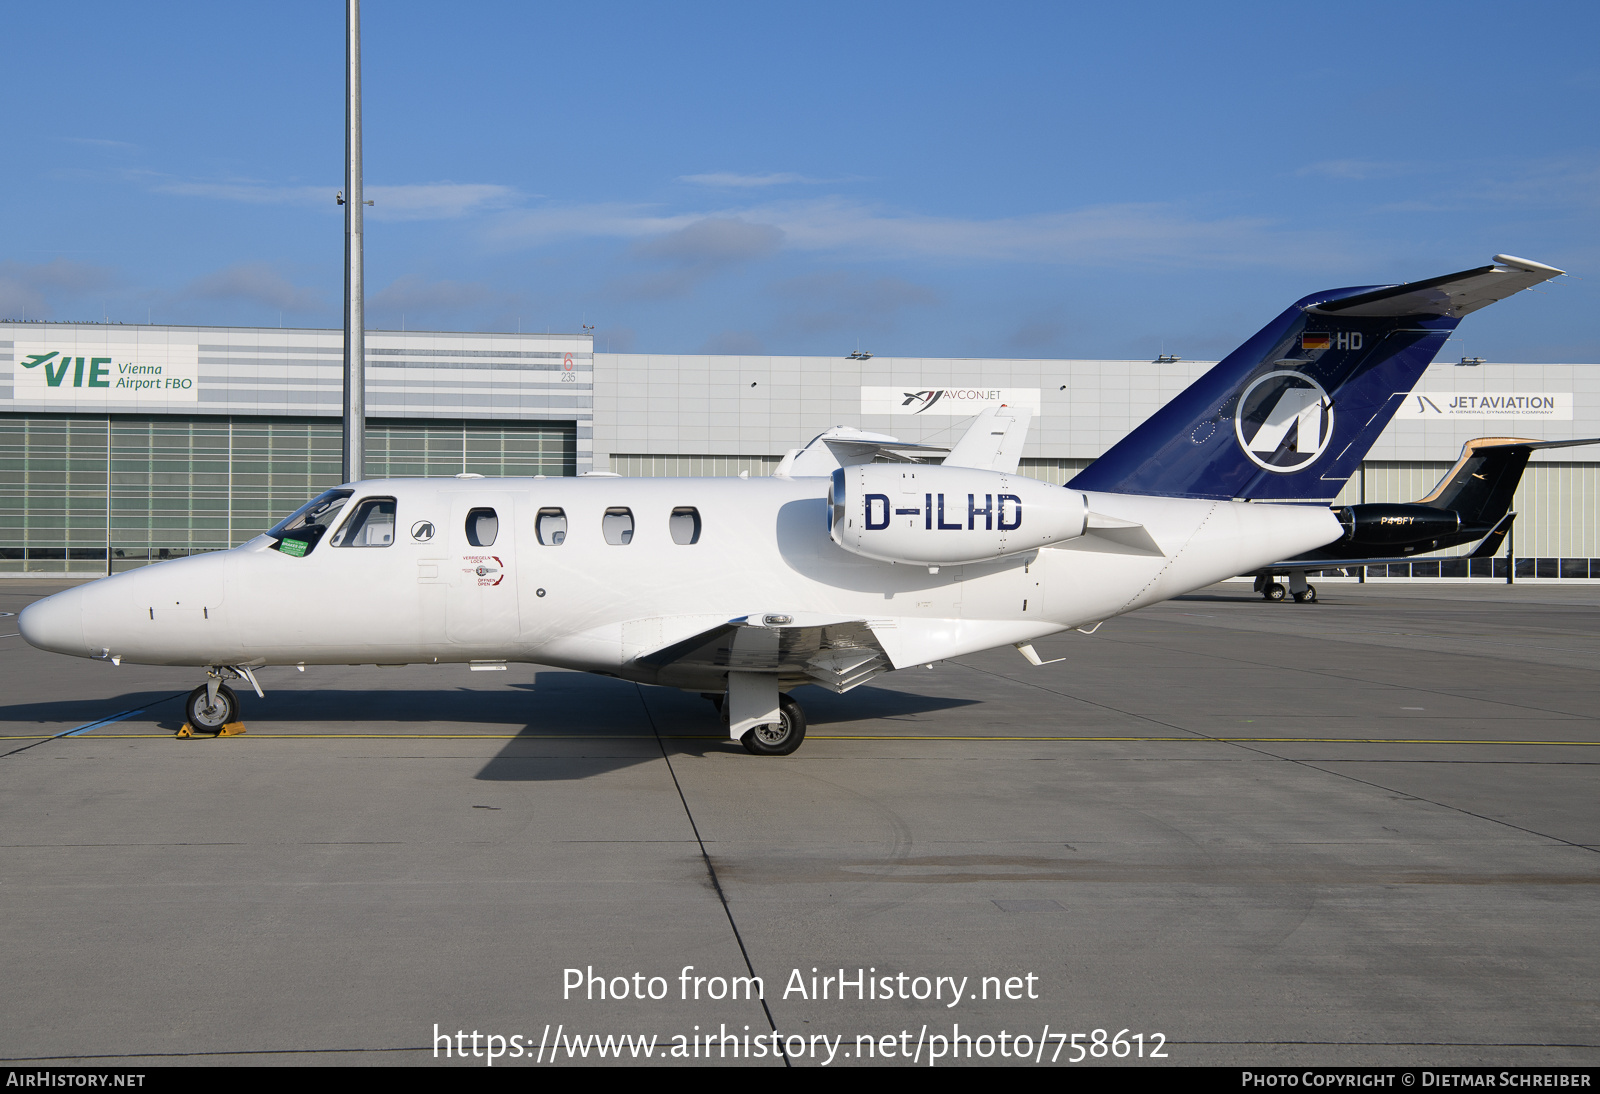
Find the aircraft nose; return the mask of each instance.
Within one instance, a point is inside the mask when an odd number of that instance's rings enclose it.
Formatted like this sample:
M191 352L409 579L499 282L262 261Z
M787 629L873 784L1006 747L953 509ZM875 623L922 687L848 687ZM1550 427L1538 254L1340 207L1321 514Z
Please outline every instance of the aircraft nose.
M84 634L83 617L82 588L74 588L51 596L27 606L18 617L19 631L28 643L39 649L81 657L88 655Z

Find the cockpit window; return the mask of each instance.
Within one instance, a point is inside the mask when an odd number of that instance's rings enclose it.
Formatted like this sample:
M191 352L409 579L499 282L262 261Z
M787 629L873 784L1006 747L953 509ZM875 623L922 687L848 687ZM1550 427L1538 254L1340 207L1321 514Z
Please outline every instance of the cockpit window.
M281 552L296 557L310 554L354 492L348 489L331 489L317 496L271 529L267 534L279 541L273 546Z
M394 498L367 498L358 503L355 512L334 534L330 542L335 547L387 547L394 542L396 503Z

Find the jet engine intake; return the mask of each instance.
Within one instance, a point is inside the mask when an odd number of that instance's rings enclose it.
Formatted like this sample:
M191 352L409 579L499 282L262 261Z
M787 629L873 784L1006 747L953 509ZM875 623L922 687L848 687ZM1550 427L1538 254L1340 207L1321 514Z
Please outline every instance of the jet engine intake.
M831 539L846 550L874 560L922 565L960 565L1017 554L1083 536L1089 517L1087 498L1081 493L1017 475L969 468L884 463L847 466L834 472L829 494Z

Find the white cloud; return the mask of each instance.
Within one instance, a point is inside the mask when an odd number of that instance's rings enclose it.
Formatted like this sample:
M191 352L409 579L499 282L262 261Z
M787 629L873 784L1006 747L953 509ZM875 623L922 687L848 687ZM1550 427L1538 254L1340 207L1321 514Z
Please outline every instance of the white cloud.
M1340 159L1323 161L1307 165L1294 172L1296 176L1304 177L1317 176L1353 181L1388 178L1417 173L1427 169L1424 165L1407 161L1375 161L1352 159Z
M445 182L365 186L365 198L375 203L365 214L373 219L394 221L456 219L476 213L506 208L520 199L516 189L498 184ZM337 185L314 186L277 184L251 179L241 179L212 181L179 179L146 172L129 172L134 177L158 193L252 204L336 207L335 195L342 189Z
M784 172L764 174L743 174L728 172L709 173L679 176L678 181L719 188L759 188L777 185L798 184L816 184L826 181L811 178L792 172Z
M465 309L502 303L505 295L483 284L448 280L428 281L417 275L405 275L396 279L384 288L370 297L369 306L375 310L418 313L456 312Z
M628 275L614 283L613 288L623 298L662 299L686 296L702 282L727 269L776 254L783 241L783 232L772 225L753 223L738 218L712 217L694 221L680 228L636 243L631 250L631 257L658 268L648 272Z
M45 318L52 305L113 286L117 279L109 269L58 257L47 263L31 264L0 260L0 315L13 318Z
M241 300L287 311L304 312L320 310L323 305L317 290L295 285L267 263L242 263L203 275L192 281L179 295L193 299Z
M769 256L777 251L783 242L784 232L769 224L752 223L738 218L712 217L696 221L680 229L637 244L634 251L637 255L688 265L722 265Z
M513 188L496 184L465 184L449 182L395 186L379 185L366 187L366 195L376 203L367 214L377 219L394 220L455 219L476 213L508 207L518 201L518 192Z
M836 197L690 214L665 214L655 207L623 204L548 206L510 214L490 231L504 246L537 245L561 237L638 239L681 232L696 222L731 220L778 229L785 248L877 259L1019 262L1102 265L1203 263L1207 265L1264 263L1297 267L1336 265L1345 259L1334 242L1323 234L1282 230L1274 220L1254 215L1203 219L1173 204L1118 204L1008 218L957 218L891 211Z
M772 291L792 308L784 320L784 326L808 334L843 332L882 332L892 328L900 313L907 308L935 306L941 301L939 295L926 287L892 276L871 277L851 271L836 270L819 272L785 280L772 286Z

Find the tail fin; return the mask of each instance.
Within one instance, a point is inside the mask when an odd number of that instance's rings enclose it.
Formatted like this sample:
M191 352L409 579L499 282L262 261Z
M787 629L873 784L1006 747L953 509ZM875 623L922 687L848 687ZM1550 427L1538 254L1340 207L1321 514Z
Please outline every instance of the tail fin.
M1559 441L1488 437L1467 441L1458 460L1427 496L1417 503L1459 513L1463 525L1495 525L1507 514L1525 468L1534 450L1600 443L1600 438Z
M1396 286L1347 288L1317 292L1298 301L1073 479L1071 489L1167 496L1331 503L1463 316L1564 272L1535 262L1498 255L1493 265Z

